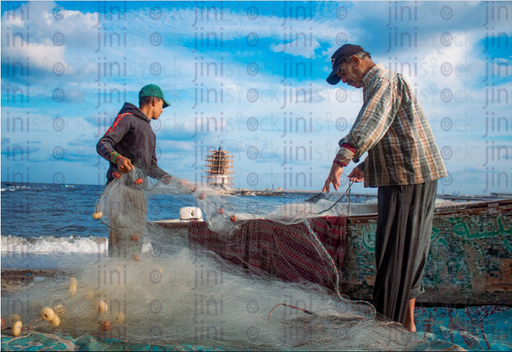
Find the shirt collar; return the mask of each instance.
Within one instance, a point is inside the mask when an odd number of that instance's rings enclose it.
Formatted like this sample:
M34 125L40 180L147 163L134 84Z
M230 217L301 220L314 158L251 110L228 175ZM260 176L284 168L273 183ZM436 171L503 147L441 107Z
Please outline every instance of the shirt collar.
M382 64L377 64L368 71L366 75L362 78L362 82L364 87L368 85L372 78L376 75L378 71L384 68Z

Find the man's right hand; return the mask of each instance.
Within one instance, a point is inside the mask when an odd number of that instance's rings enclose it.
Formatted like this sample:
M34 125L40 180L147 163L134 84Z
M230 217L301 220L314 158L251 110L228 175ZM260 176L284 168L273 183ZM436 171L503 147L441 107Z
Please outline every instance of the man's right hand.
M118 171L124 174L128 173L129 172L134 169L134 167L129 159L120 155L118 155L116 161L117 166L118 164Z
M355 182L360 182L364 180L364 172L363 172L357 167L355 167L351 173L348 176L349 179Z

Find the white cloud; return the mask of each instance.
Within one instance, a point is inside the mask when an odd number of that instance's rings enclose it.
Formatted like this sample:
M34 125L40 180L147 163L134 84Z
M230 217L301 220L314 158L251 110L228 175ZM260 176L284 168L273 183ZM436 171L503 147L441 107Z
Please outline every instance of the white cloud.
M320 43L316 40L312 41L311 45L302 46L301 40L293 40L289 42L281 44L272 44L270 47L271 50L275 52L280 52L298 56L302 56L306 58L310 58L314 57L314 52L316 48L320 47Z

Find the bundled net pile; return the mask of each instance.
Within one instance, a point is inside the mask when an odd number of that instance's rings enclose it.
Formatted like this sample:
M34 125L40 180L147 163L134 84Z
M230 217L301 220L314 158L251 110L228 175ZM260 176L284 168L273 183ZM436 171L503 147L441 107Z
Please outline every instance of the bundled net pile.
M119 234L119 242L109 258L104 252L92 261L60 268L65 275L56 280L37 282L22 291L2 299L2 316L8 316L17 304L19 308L7 323L10 328L19 317L26 327L43 332L62 332L75 337L86 335L135 343L166 345L184 343L199 346L218 346L228 349L391 350L410 349L425 342L423 336L408 333L404 328L377 315L373 306L366 302L354 301L340 294L338 267L344 258L333 235L345 225L319 216L347 214L347 204L337 204L325 199L317 202L277 205L265 205L254 202L254 197L233 196L223 190L201 187L192 192L190 186L172 178L169 184L141 182L145 177L131 173L116 180L107 186L97 205L95 216ZM146 197L163 194L172 195L191 193L204 215L205 222L198 221L186 226L167 227L153 223L146 223ZM41 310L50 307L59 318L59 324L41 319ZM315 231L327 233L324 244Z

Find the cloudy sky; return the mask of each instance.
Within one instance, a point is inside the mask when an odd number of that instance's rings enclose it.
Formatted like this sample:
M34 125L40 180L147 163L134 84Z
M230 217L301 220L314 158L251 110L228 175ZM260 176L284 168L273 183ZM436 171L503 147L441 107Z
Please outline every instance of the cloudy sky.
M344 85L330 86L324 81L330 71L330 55L345 42L359 44L371 53L374 61L403 74L413 86L429 120L450 175L439 182L439 192L479 195L494 192L512 192L512 2L502 2L103 2L12 2L2 2L2 181L104 185L107 162L96 154L96 143L110 125L125 101L137 103L137 93L146 83L158 84L172 104L152 126L156 134L159 165L171 174L195 182L203 182L205 158L207 151L221 146L233 154L235 187L252 188L321 189L340 139L347 134L362 104L362 91ZM358 185L356 192L376 192ZM341 187L346 189L347 181L345 176Z

